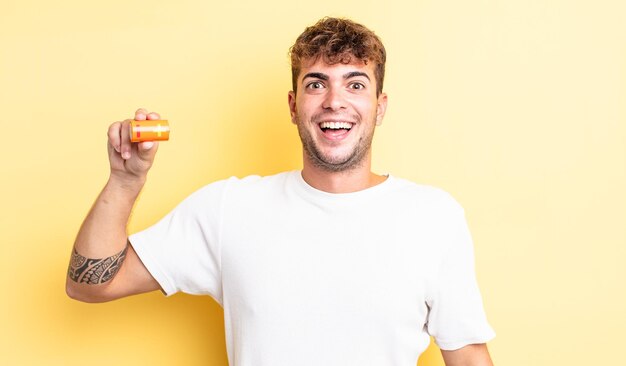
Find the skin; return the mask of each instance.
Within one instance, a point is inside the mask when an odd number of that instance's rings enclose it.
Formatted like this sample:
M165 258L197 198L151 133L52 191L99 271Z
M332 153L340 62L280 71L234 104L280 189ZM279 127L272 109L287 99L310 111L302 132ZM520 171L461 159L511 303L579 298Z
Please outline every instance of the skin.
M359 191L381 183L387 178L371 172L371 142L375 128L381 124L387 107L387 96L384 92L377 96L373 65L360 62L330 65L320 60L310 60L303 63L298 80L298 92L289 92L288 101L292 122L296 125L303 144L303 165L302 176L309 185L320 190L332 193L345 193ZM111 279L99 284L79 283L67 277L66 292L72 298L86 302L104 302L127 296L158 290L160 286L147 270L128 241L126 227L133 205L146 181L147 174L154 160L158 147L158 142L131 143L129 135L129 120L112 123L108 131L108 150L110 165L110 175L107 183L81 226L74 245L77 254L86 258L105 258L125 253L118 272ZM486 344L473 344L454 351L441 351L446 366L493 366ZM342 139L332 139L323 133L318 124L323 121L343 121L352 123L351 131ZM135 112L134 120L160 119L159 114L142 108Z
M486 344L471 344L457 350L447 351L442 350L441 352L446 366L493 366L493 364Z
M303 144L303 167L302 176L309 185L320 190L332 193L344 193L358 191L383 182L386 178L371 172L371 142L375 127L381 125L387 106L387 94L376 95L374 67L371 63L365 64L361 62L330 65L321 60L304 61L297 82L297 92L291 91L288 95L288 100L292 122L297 125ZM340 141L328 139L318 125L323 121L340 121L349 122L353 125L347 137ZM337 170L328 167L332 165L340 165L355 154L355 150L360 150L360 157L346 168ZM327 165L322 167L320 160Z
M103 258L110 257L122 252L127 247L124 260L119 270L111 280L95 285L75 282L68 276L66 282L66 293L72 298L86 302L104 302L131 295L157 290L160 286L147 270L131 246L126 244L128 239L126 227L133 205L145 183L147 174L152 164L158 148L158 142L130 143L129 128L130 119L113 123L108 129L108 152L110 164L110 174L109 179L84 221L73 246L78 254L87 258ZM134 120L161 119L157 113L151 113L144 109L137 109Z

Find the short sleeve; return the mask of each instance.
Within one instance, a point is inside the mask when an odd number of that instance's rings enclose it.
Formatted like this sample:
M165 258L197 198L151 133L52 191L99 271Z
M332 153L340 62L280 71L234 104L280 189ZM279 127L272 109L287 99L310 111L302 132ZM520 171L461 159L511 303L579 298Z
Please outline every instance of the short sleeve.
M222 305L220 246L219 238L220 230L221 207L228 180L223 180L208 185L195 192L185 199L174 209L154 225L129 237L129 241L148 270L160 285L167 297L178 292L193 294L208 294Z
M444 253L438 273L435 278L427 304L429 308L427 327L429 334L434 337L437 345L443 350L454 350L470 344L485 343L495 337L495 333L487 321L479 288L476 280L475 271L473 243L465 218L463 209L458 205L448 217L450 222L446 229L447 233L443 236L447 242L448 247Z

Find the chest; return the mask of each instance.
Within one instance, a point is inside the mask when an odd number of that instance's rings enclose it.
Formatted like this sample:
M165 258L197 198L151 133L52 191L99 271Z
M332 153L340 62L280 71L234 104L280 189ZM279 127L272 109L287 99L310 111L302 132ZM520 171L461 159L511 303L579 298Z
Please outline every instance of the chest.
M287 208L270 212L260 209L247 209L242 215L238 230L228 229L222 241L222 274L224 294L233 310L244 318L290 323L302 321L300 314L306 314L310 326L323 326L323 322L347 322L396 325L401 323L422 324L426 316L425 297L426 285L438 261L433 250L437 244L434 240L427 221L415 214L408 215L404 212L384 212L350 211L327 212L322 210L293 211Z

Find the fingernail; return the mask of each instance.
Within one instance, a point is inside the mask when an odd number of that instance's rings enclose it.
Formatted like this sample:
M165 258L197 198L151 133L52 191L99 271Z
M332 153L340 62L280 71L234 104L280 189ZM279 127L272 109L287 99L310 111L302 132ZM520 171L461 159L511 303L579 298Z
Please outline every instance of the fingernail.
M146 114L142 113L139 113L135 115L135 120L146 120Z
M148 150L152 148L154 144L153 142L143 142L142 147L144 150Z
M155 119L159 119L159 118L158 114L154 113L149 113L147 117L150 119L157 120Z

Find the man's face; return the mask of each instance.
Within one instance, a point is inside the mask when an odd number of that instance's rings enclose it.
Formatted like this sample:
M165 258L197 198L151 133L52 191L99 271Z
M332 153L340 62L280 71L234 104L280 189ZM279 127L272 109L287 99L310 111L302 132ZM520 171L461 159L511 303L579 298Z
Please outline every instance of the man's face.
M289 103L292 122L297 125L306 158L317 167L327 171L346 171L360 166L369 155L375 126L381 125L387 103L387 96L383 93L376 97L376 82L372 63L365 64L359 61L353 63L328 65L321 58L316 61L303 62L297 82L297 93L289 92Z

